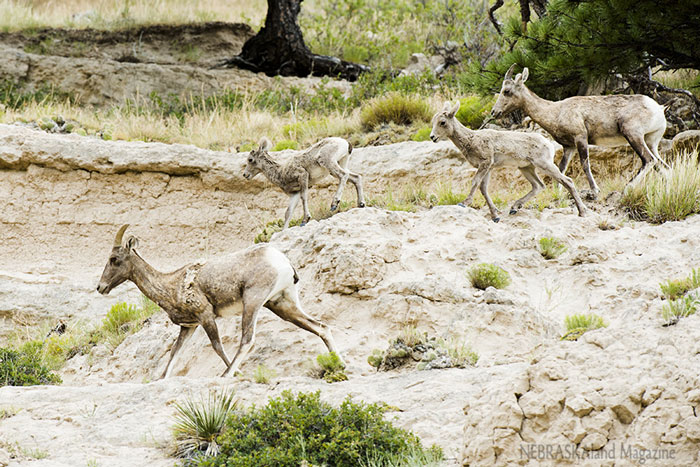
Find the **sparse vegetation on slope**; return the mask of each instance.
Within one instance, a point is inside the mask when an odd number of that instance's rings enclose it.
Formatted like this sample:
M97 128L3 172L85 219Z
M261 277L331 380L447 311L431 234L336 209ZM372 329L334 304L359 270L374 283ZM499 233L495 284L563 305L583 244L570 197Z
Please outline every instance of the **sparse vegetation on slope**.
M554 259L558 257L565 252L568 248L564 242L556 238L550 237L543 237L539 239L538 244L540 254L546 259Z
M689 291L695 289L700 288L700 268L696 269L692 269L690 273L687 277L678 279L670 279L665 282L660 284L660 289L665 299L674 300L685 295Z
M502 289L506 287L511 283L511 279L509 273L503 269L493 264L487 263L481 263L468 270L468 277L473 287L483 290L489 287L494 287L498 289Z
M41 349L35 345L31 346L26 346L20 351L4 348L0 348L0 387L5 386L26 386L48 384L61 384L62 380L58 375L50 371L43 363L41 359Z
M566 333L560 338L563 340L576 340L586 332L609 326L604 319L595 313L589 313L587 314L576 314L565 317L565 323Z

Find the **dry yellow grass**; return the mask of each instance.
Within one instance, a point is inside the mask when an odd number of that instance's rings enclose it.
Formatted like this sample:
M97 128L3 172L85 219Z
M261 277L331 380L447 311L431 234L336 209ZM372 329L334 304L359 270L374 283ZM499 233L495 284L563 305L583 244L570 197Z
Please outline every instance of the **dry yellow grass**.
M0 0L0 31L14 31L40 27L61 27L78 28L117 29L130 26L162 23L171 24L210 21L245 22L254 27L261 25L266 13L267 5L266 0L81 0Z

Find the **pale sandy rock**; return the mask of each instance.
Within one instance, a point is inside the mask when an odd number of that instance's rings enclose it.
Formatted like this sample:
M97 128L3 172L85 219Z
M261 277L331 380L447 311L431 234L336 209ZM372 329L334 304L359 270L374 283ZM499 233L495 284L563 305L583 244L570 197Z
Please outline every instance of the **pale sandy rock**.
M700 130L688 130L679 133L675 135L672 141L672 146L674 151L692 151L700 147Z

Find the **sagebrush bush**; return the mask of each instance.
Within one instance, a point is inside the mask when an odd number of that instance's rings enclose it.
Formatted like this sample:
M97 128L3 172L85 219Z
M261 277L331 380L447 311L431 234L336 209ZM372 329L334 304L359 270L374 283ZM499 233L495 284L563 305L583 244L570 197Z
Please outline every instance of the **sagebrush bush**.
M259 384L268 384L272 379L276 377L276 371L270 368L263 364L259 364L255 369L253 377L255 382Z
M392 122L401 125L407 125L417 122L425 122L430 121L432 115L430 107L424 100L419 97L408 96L397 93L391 93L385 96L373 99L362 109L360 117L361 123L365 129L371 129L381 124Z
M278 398L271 398L265 407L233 412L226 421L224 430L217 440L220 451L219 456L197 460L197 465L211 467L235 466L240 467L297 467L304 464L322 466L352 467L364 465L369 462L378 467L390 465L391 461L401 455L418 452L435 462L442 458L442 452L436 446L425 450L416 436L405 430L395 427L383 418L383 409L375 404L354 403L348 398L337 408L320 400L320 392L293 394L287 390Z
M594 313L589 313L587 314L576 314L565 317L565 323L566 333L562 336L561 340L576 340L587 331L607 327L608 325L603 318Z
M542 256L546 259L554 259L558 257L562 254L568 249L565 243L557 238L549 237L543 237L538 240L539 251Z
M700 268L691 270L689 276L679 279L668 280L660 285L661 290L665 298L669 300L674 300L683 296L689 291L695 289L700 288Z
M687 152L677 156L676 160L672 162L670 170L650 171L642 180L626 189L620 201L634 219L645 220L654 223L683 220L690 215L700 212L700 167L697 162L698 151L690 153Z
M476 288L483 290L489 287L494 287L498 289L502 289L508 286L511 282L509 273L503 269L493 264L487 263L482 263L475 266L468 271L468 276L472 285Z
M62 384L62 379L56 374L51 372L41 361L41 346L33 345L24 347L21 351L4 348L0 348L0 387L5 386L24 386L50 384Z
M160 309L154 302L144 296L140 307L122 302L113 305L102 322L102 326L99 330L101 337L112 349L116 348L128 335L136 332L141 328L144 321Z
M187 399L181 403L175 403L176 414L173 429L177 450L176 455L183 457L191 457L201 454L209 456L218 454L219 450L216 439L222 432L227 417L236 409L237 405L233 392L220 391L210 391L206 399L202 395L199 400Z

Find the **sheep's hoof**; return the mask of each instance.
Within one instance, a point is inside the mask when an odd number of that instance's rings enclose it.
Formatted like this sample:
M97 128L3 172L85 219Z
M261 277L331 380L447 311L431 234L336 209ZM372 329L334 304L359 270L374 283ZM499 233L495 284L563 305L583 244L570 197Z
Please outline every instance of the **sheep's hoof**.
M360 202L359 204L358 202L358 206L359 208L363 208L365 207L365 203L364 202Z
M517 213L518 211L517 209L511 208L509 212L510 215L513 215Z
M584 199L588 200L593 201L597 200L598 196L598 191L592 190L582 190L582 194Z
M307 223L307 221L303 221L300 223L300 227L304 227Z
M499 217L496 217L492 218L492 219L494 223L498 223L500 220L500 218Z
M331 205L330 209L332 213L333 212L336 211L338 207L338 203L337 202L333 202Z
M466 208L467 206L464 202L461 202L457 203L457 206L459 206L463 208Z

